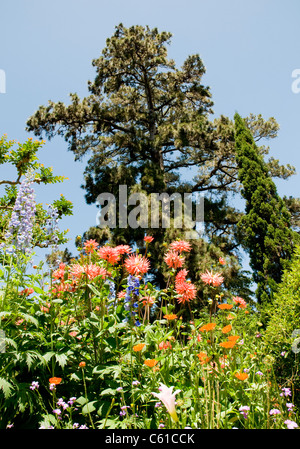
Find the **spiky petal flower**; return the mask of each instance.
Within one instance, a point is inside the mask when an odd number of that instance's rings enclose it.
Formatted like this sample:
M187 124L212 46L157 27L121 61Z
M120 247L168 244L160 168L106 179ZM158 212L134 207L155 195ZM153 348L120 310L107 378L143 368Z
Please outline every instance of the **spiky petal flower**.
M186 280L186 277L188 273L188 270L184 269L181 269L177 274L175 278L175 284L178 283L182 282Z
M182 240L179 240L175 241L170 244L170 248L173 250L180 252L180 253L186 251L186 252L190 252L192 248L190 244L186 241Z
M144 241L148 243L151 243L154 239L154 237L146 235L144 238Z
M96 278L94 277L100 276L105 279L108 275L109 274L106 269L105 269L94 264L90 264L85 266L81 266L80 264L75 264L71 266L70 274L76 278L81 278L81 276L85 273L90 280Z
M239 305L239 308L245 308L247 307L247 303L246 302L243 298L236 296L232 298L234 303L237 305Z
M115 248L113 248L109 246L102 246L97 252L100 258L106 260L107 260L107 262L113 265L117 263L119 261L120 257L120 252Z
M176 269L182 267L185 260L186 259L182 256L176 251L172 250L171 250L167 252L164 257L164 260L169 267L170 268L174 268Z
M213 285L214 287L219 286L223 283L224 279L220 274L221 273L214 273L207 270L206 271L206 272L201 274L201 278L203 282L209 285Z
M177 302L178 300L178 303L183 303L191 301L191 300L195 299L197 292L195 285L189 282L183 281L175 284L176 293L179 295Z
M150 263L148 259L143 256L139 255L131 255L125 260L124 264L126 269L132 276L136 276L141 275L147 273L150 267Z
M119 255L128 254L130 254L132 252L132 248L128 245L122 245L124 244L120 245L119 245L115 247L115 249Z
M84 243L84 248L87 254L88 253L92 253L96 250L99 245L94 239L90 239Z
M151 392L153 393L151 394L158 398L161 402L163 402L168 412L173 420L177 423L178 419L175 407L175 396L182 390L176 390L173 394L173 390L174 386L168 387L162 383L160 383L160 385L159 389L160 393Z
M63 280L65 275L65 272L66 264L62 263L58 266L60 267L52 273L52 277L58 280L59 279Z

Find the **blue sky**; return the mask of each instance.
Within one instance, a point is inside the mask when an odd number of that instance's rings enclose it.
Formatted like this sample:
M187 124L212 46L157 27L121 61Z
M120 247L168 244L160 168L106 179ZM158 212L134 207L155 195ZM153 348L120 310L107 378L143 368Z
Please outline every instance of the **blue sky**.
M87 95L87 80L94 80L95 72L91 64L92 59L99 57L107 38L114 33L115 26L122 22L125 26L144 25L164 31L170 31L173 35L168 55L180 66L189 54L199 53L206 67L206 73L203 82L211 88L215 116L223 114L232 118L236 111L245 116L251 113L262 114L264 118L275 117L280 126L278 138L270 142L270 154L284 164L291 163L300 174L300 95L292 92L292 71L300 68L300 53L299 22L300 4L299 0L214 0L154 0L150 2L133 0L124 1L118 0L53 0L49 2L41 0L11 0L0 5L0 69L6 74L6 93L0 93L0 135L7 133L9 139L24 141L33 135L25 132L26 120L35 112L39 105L44 105L50 100L68 103L69 93L77 92L80 97ZM67 144L61 137L46 143L39 153L41 162L48 166L53 166L55 174L67 176L70 180L58 185L37 189L37 201L49 204L62 193L74 203L74 216L62 220L61 229L69 228L70 242L66 245L75 255L74 238L96 223L97 207L85 203L84 192L81 188L85 163L74 162L73 154L67 151ZM281 195L299 196L299 173L287 181L276 182ZM2 165L0 179L10 176L12 180L15 173Z

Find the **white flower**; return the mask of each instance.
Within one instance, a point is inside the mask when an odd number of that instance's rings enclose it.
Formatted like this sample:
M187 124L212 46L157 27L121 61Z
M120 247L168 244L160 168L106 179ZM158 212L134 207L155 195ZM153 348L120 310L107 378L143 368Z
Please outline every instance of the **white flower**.
M156 393L152 392L153 395L163 402L172 419L176 422L178 419L175 407L175 395L182 391L180 390L176 390L173 394L172 392L174 387L173 386L169 387L161 383L159 389L160 393Z

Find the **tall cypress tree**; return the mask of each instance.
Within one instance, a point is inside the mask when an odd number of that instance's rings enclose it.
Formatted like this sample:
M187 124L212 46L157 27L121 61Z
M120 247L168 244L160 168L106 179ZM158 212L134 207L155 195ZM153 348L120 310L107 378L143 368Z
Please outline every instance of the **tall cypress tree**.
M253 279L257 284L256 295L259 303L270 301L277 284L281 279L285 261L290 259L293 252L293 248L298 235L291 228L291 216L284 202L279 196L275 185L269 174L267 166L255 143L253 136L240 115L236 113L234 117L235 123L236 156L238 168L238 176L242 186L242 195L246 202L245 214L240 220L238 225L243 236L243 243L250 256L250 265L253 270Z

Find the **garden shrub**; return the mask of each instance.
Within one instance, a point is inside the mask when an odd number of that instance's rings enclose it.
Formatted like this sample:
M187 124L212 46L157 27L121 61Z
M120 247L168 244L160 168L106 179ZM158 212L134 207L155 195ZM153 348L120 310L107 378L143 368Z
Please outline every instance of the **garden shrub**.
M300 334L300 246L297 246L292 259L284 271L282 279L275 294L273 302L262 310L267 320L266 328L263 339L266 346L266 350L274 361L274 368L276 376L280 385L287 385L292 387L295 402L299 407L300 401L299 355L300 347L297 339Z

